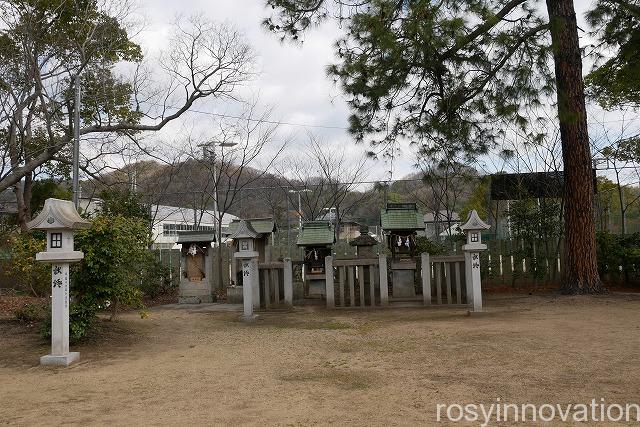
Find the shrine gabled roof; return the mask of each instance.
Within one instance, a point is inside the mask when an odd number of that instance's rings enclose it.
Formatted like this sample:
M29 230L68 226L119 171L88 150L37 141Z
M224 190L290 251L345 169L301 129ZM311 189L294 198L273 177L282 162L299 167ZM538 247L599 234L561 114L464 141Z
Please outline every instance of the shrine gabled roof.
M309 246L332 245L335 241L334 231L329 221L308 221L302 225L302 230L300 230L297 241L297 246Z
M265 218L256 218L243 220L247 222L249 226L259 234L268 234L276 231L277 227L275 221L270 217ZM234 234L242 220L236 219L231 222L228 227L226 231L229 235Z
M177 242L175 242L179 244L184 243L207 242L207 243L216 241L215 232L211 231L203 230L199 230L197 231L178 231L178 235Z
M413 203L409 203L405 204L388 204L386 208L381 210L381 226L383 230L416 230L425 228L423 215L419 213L415 204Z

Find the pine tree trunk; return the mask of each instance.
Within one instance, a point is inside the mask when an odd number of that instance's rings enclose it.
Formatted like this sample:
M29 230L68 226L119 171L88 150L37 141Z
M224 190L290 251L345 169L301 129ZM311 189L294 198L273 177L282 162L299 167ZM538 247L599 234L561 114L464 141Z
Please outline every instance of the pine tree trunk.
M595 226L594 209L594 190L591 159L588 135L581 56L579 45L577 24L573 0L546 0L547 6L554 57L558 107L564 169L565 192L564 196L565 216L565 237L564 241L565 261L563 281L561 291L568 294L602 293L605 289L598 275L596 256Z

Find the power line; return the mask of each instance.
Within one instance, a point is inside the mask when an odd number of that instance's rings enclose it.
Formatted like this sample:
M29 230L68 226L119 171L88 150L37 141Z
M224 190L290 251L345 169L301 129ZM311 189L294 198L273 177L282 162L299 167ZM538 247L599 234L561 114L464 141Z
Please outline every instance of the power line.
M237 188L228 187L218 189L218 192L233 191L240 191L279 190L286 191L292 189L312 188L330 186L350 186L367 185L384 184L388 186L399 183L423 182L423 178L405 178L401 179L390 179L370 180L343 182L335 182L312 184L303 184L299 186L289 185L272 185ZM201 194L211 193L213 189L208 191L204 190L185 190L172 192L161 192L161 195ZM479 174L478 178L499 174L504 172L499 172L491 173L485 170L484 175ZM593 168L597 171L614 170L613 166L606 168ZM635 168L632 165L625 167L618 167L617 169ZM435 179L444 180L449 179L445 177L435 177ZM115 182L110 185L124 184L124 182ZM268 177L258 179L269 179ZM515 173L522 173L520 172L512 172Z
M228 114L218 113L211 112L193 109L189 108L186 112L190 112L195 113L224 118L230 118L240 120L246 120L251 122L260 123L300 127L309 128L318 128L340 130L350 130L346 127L326 125L316 125L306 124L284 121L262 119L258 119L250 117L246 117ZM162 105L151 103L147 103L156 107L171 108L179 111L178 107L171 105Z
M390 186L392 183L411 182L422 182L422 179L418 178L412 179L380 180L379 180L332 183L310 184L302 185L297 187L295 186L260 186L256 187L234 188L231 187L218 189L218 192L233 191L237 191L239 192L275 189L285 191L292 189L296 189L314 187L321 187L331 185L355 185L376 184L385 183ZM212 189L208 191L202 190L187 190L172 192L160 192L161 195L203 194L209 194L216 189ZM113 185L119 184L123 184L124 182L120 183L113 183ZM440 179L445 179L444 177Z

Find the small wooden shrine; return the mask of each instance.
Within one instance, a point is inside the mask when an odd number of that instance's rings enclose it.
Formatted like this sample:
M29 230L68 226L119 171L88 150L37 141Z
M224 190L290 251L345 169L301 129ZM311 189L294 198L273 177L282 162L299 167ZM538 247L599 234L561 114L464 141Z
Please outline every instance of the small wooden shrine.
M228 226L227 233L233 241L234 252L240 251L238 239L234 239L233 236L242 221L244 221L248 227L257 234L254 240L254 250L258 252L259 256L259 262L263 262L267 261L267 247L271 244L273 244L273 235L277 230L276 223L272 217L266 217L264 218L242 219L233 220Z
M297 245L304 249L304 255L303 274L305 282L305 289L307 296L320 296L325 295L325 257L330 256L332 246L335 242L335 235L333 227L329 221L309 221L303 224L298 236Z
M381 209L381 226L387 238L387 244L391 252L391 297L396 298L415 298L416 278L417 264L415 258L415 238L418 230L424 229L423 216L419 213L415 203L388 203L385 209Z
M392 259L408 259L414 257L416 231L424 229L424 223L423 216L418 211L416 203L388 203L386 207L381 210L381 227L386 236L388 246L392 254Z
M181 270L179 303L208 303L214 301L212 286L212 256L211 243L216 241L214 231L180 231L178 235L177 243L181 245Z

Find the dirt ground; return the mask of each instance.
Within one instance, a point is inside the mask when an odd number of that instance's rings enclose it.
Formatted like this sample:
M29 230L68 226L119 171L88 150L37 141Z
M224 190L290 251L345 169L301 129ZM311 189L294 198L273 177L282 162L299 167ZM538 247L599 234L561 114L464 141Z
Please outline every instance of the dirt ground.
M72 348L81 352L81 361L67 369L40 367L37 359L48 351L33 331L9 321L0 321L0 424L25 425L194 425L434 425L437 403L493 403L497 400L518 403L588 403L595 398L617 403L640 402L640 295L615 294L601 297L519 296L495 295L486 299L487 315L467 318L464 310L404 308L372 311L330 311L308 308L291 313L266 314L253 324L238 322L238 313L156 307L145 320L130 312L114 324L105 322L101 338Z

